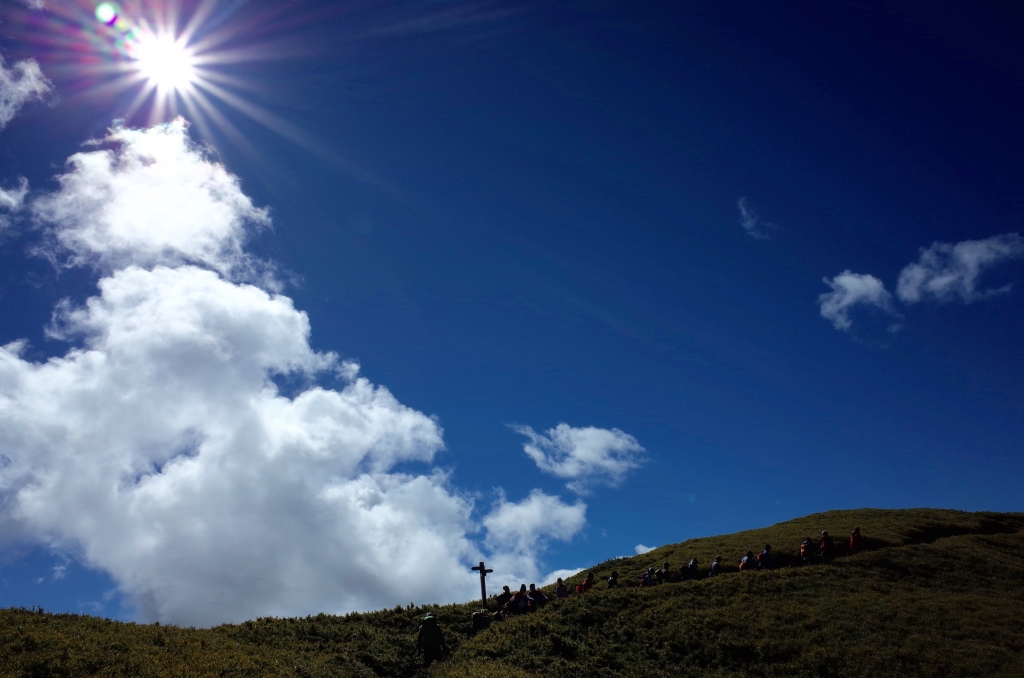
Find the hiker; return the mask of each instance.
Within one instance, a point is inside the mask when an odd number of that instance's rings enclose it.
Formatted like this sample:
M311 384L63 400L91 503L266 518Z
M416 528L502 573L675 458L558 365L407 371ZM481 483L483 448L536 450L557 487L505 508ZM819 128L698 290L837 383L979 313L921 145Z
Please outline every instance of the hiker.
M662 569L657 572L657 579L659 584L664 584L669 583L672 576L670 569L670 565L667 561L663 563Z
M499 609L502 609L511 599L513 594L510 592L509 586L505 585L503 588L503 592L496 597L496 602Z
M863 543L860 531L860 527L855 527L851 533L849 539L849 550L851 554L857 552L863 548Z
M549 601L549 597L541 591L535 587L535 584L531 583L527 594L532 602L535 609L543 606Z
M490 616L486 610L480 610L482 611L473 612L472 617L472 634L475 634L490 627L491 621L492 621Z
M655 576L653 568L648 568L641 576L638 587L643 588L650 587L655 585Z
M810 537L808 535L801 543L799 553L802 564L806 565L811 563L816 553L816 548Z
M699 576L699 564L697 558L692 558L689 563L690 564L680 566L680 573L681 577L684 581L697 579Z
M752 551L748 550L745 556L740 560L739 569L741 572L754 570L756 566L756 560Z
M771 550L772 548L770 544L765 544L764 550L758 555L758 569L771 570L774 566L774 559Z
M710 571L708 576L713 577L717 576L723 572L721 563L722 559L722 555L716 555L715 559L711 565Z
M555 595L557 599L563 599L568 597L568 587L564 584L563 579L559 577L556 582Z
M532 602L527 594L526 585L522 584L520 588L502 608L508 615L518 615L527 613L533 610Z
M613 571L607 582L607 588L614 588L618 587L618 575L617 571Z
M829 535L827 530L823 530L818 545L818 551L823 563L828 562L832 559L834 548L834 544L832 539Z
M575 590L576 594L584 594L588 592L593 586L593 572L588 572L587 576L580 584L576 585Z
M534 611L534 607L533 602L528 594L526 585L522 584L519 590L513 596L507 606L514 615L523 614Z
M417 648L423 654L425 666L429 666L434 661L444 660L447 649L443 633L433 613L429 613L422 618L418 631Z

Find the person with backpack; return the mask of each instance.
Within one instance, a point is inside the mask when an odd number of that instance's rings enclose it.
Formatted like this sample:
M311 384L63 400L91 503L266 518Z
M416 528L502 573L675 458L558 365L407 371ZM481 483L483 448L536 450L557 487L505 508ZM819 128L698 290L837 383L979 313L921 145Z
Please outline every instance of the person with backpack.
M721 566L722 556L720 555L716 555L709 572L709 577L715 577L723 573L722 564Z
M699 564L697 558L692 558L687 565L680 565L680 574L683 581L699 579Z
M532 602L535 609L538 609L547 603L550 599L543 592L535 587L535 584L531 583L527 594Z
M512 594L509 588L509 586L505 585L501 594L496 595L496 602L498 609L502 609L512 598Z
M815 546L809 535L801 542L799 552L801 563L805 565L811 564L816 554Z
M739 569L741 572L754 570L756 566L756 560L753 552L748 550L745 556L741 560L739 564Z
M425 666L429 666L434 661L441 661L445 658L447 651L444 635L433 613L429 613L421 619L421 624L418 631L417 648L423 655Z
M763 551L758 556L758 569L769 570L774 568L774 559L771 550L771 544L766 544Z
M506 612L512 615L518 615L527 613L533 611L533 605L527 593L526 585L522 584L520 588L506 604L504 608Z
M859 527L855 527L851 533L849 540L849 552L852 554L860 551L863 547L863 543Z
M586 593L592 588L593 584L593 572L588 572L587 576L580 584L576 585L575 590L576 594L580 594L581 595Z
M829 562L832 558L834 554L834 543L827 530L823 530L818 545L818 551L823 563Z
M655 574L653 568L649 568L642 574L638 584L638 588L645 588L650 587L655 585Z
M563 579L559 577L556 582L555 595L556 599L563 599L568 597L569 593L568 587L564 584Z
M664 562L662 567L657 573L657 584L665 584L670 582L672 575L670 568L670 562Z
M613 571L607 582L607 588L618 588L618 575L617 571Z

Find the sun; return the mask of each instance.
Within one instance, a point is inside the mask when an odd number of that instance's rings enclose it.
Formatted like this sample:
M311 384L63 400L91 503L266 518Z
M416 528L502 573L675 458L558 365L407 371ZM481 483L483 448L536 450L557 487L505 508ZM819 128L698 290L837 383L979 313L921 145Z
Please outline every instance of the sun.
M197 76L195 54L183 40L175 39L172 35L143 32L132 47L131 54L140 75L159 90L170 92L186 91L195 83Z

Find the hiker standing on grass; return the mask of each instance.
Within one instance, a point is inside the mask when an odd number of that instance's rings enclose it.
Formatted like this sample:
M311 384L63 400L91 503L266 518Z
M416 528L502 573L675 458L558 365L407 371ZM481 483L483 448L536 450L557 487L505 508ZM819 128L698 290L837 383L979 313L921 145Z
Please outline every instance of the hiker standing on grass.
M710 571L708 576L713 577L717 576L723 572L722 565L721 566L722 556L717 554L711 566Z
M810 537L808 535L801 543L799 553L802 564L806 565L811 563L815 553L815 547Z
M546 604L549 600L548 596L541 591L535 588L535 584L531 583L527 595L533 603L535 609L541 607Z
M849 550L851 554L857 552L863 548L863 543L860 531L860 527L855 527L852 532L849 538Z
M429 666L434 661L442 661L445 657L447 650L443 633L436 619L432 613L428 613L422 620L418 631L417 648L423 654L425 666Z
M533 608L532 602L527 594L526 585L522 584L519 590L512 597L504 607L505 611L510 614L517 615L532 612Z
M568 587L564 584L563 579L559 577L557 580L557 584L555 590L555 595L557 599L563 599L568 597Z
M503 592L496 597L496 602L499 609L503 608L512 598L512 594L509 588L506 584L503 588Z
M680 570L681 578L685 581L699 579L699 564L697 558L692 558L688 565L680 566Z
M748 550L745 556L741 560L739 566L739 571L750 571L756 568L756 560L753 552Z
M758 556L758 568L768 570L773 569L774 565L774 560L771 551L771 544L766 544L763 551Z
M648 568L641 576L638 587L643 588L650 587L655 585L654 577L655 577L653 568Z
M664 562L662 567L657 573L657 579L659 584L664 584L669 583L671 577L670 564L668 561Z
M818 548L819 553L823 562L826 563L833 559L834 547L834 543L827 530L823 530L819 541Z
M587 576L580 584L576 585L575 590L576 594L584 594L588 592L593 586L593 572L588 572Z
M617 571L613 571L607 582L607 588L614 588L618 587L618 575Z

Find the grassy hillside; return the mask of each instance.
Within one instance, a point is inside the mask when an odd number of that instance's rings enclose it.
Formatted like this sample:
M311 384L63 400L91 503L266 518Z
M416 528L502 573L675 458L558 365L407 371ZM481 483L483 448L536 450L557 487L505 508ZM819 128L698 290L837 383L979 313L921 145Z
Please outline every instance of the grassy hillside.
M970 513L934 510L860 510L822 513L761 529L669 545L639 556L608 561L593 568L600 582L615 568L626 588L604 591L603 584L587 595L554 602L539 612L501 623L471 638L468 632L473 604L404 608L340 617L321 615L299 619L265 619L201 630L121 623L78 615L52 615L36 611L0 610L0 676L435 676L439 678L529 676L882 676L1024 676L1024 639L1020 617L1024 607L1024 514ZM719 552L733 571L742 554L772 542L780 556L794 556L800 539L827 529L840 538L856 525L861 526L870 550L823 565L781 568L770 572L734 572L717 578L638 589L631 587L643 570L668 560L675 567L695 556L706 566ZM414 649L418 619L430 609L439 617L454 653L448 661L424 671Z

